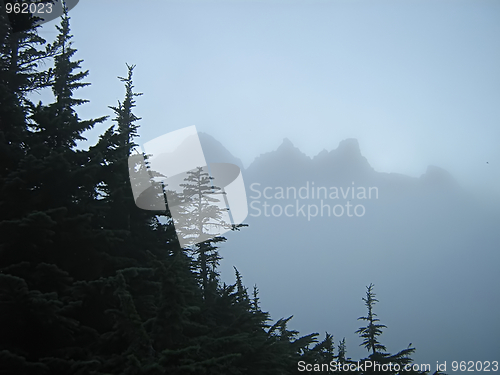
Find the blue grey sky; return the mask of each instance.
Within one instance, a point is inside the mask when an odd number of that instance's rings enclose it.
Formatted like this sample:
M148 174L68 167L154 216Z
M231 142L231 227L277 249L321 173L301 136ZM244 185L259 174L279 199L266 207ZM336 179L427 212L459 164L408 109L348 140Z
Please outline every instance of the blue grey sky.
M123 97L124 89L116 77L126 75L125 63L136 64L135 89L145 94L137 100L136 114L142 117L139 143L143 143L172 130L192 125L216 138L247 166L259 154L276 149L285 136L310 157L324 149L333 150L344 138L358 138L363 155L377 171L402 173L420 177L430 163L445 168L464 184L472 184L491 191L500 191L500 2L492 0L416 1L236 1L84 0L71 11L74 44L85 69L90 69L91 87L81 90L78 95L92 101L80 109L82 118L112 113L107 107ZM55 36L54 21L44 25L42 33L49 40ZM95 131L88 138L93 143L98 135Z

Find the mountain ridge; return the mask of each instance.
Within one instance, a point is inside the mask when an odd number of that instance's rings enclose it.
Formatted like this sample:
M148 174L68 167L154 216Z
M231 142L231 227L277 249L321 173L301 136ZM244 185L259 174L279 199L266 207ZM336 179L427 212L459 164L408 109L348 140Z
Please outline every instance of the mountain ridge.
M433 165L428 165L427 170L418 177L414 177L399 173L391 172L379 172L372 167L366 157L362 155L361 149L358 140L354 138L347 138L340 141L337 147L329 151L324 149L312 157L305 154L286 137L276 149L259 155L252 161L248 167L244 168L241 160L228 151L223 144L207 133L199 133L201 144L208 162L228 162L238 165L243 172L244 180L250 180L261 179L262 175L268 176L275 182L292 183L300 175L308 179L330 180L332 178L343 182L354 179L365 182L372 181L383 185L393 183L397 186L402 187L414 183L429 187L443 187L454 189L458 188L458 183L450 173L443 168Z

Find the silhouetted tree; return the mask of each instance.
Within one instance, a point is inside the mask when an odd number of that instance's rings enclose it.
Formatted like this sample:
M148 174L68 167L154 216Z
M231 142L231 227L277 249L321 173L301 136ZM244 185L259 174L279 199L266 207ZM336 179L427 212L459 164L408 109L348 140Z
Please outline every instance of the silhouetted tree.
M200 167L186 173L185 183L181 184L182 190L181 198L182 202L176 206L175 227L178 234L183 242L192 243L192 245L187 247L194 257L194 264L204 293L204 297L208 298L214 293L218 283L218 276L217 268L221 258L217 250L217 243L227 240L217 234L224 229L229 229L233 227L226 221L227 209L219 207L221 200L217 197L225 194L220 188L213 185L212 178L204 168Z
M363 299L367 308L367 316L358 318L358 320L363 320L367 322L367 326L359 328L356 332L363 338L363 346L374 355L382 351L386 351L386 347L379 342L378 338L382 333L382 329L387 327L385 325L376 323L380 321L376 316L377 316L373 311L374 305L378 302L373 291L374 284L370 284L367 288L366 295Z
M370 284L367 288L366 295L363 299L367 308L367 315L357 319L368 322L366 326L360 328L356 331L363 340L362 345L371 353L367 359L363 359L362 362L366 362L368 361L382 365L391 363L399 365L401 369L406 365L411 363L413 361L410 356L416 350L409 345L408 348L402 350L394 354L387 353L385 345L380 343L379 338L382 334L383 330L386 326L377 322L380 322L373 310L376 303L379 302L375 297L375 293L373 291L374 285ZM399 371L376 371L379 369L374 367L366 371L369 373L389 373L394 374Z

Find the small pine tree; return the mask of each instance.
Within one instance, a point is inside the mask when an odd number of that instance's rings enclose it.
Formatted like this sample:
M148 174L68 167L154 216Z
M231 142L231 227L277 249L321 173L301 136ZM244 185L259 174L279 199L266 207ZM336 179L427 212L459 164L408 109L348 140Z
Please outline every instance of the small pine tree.
M373 310L376 303L379 302L375 297L375 293L373 291L374 286L372 283L367 287L366 296L363 300L368 311L367 316L358 318L358 320L363 320L367 322L366 326L360 328L356 331L363 340L363 341L360 345L365 347L370 353L368 359L363 359L362 362L366 362L368 360L382 365L389 363L397 364L402 367L412 362L410 355L416 350L410 346L394 354L386 353L386 347L380 343L379 338L382 334L384 328L388 328L384 325L377 322L381 321L377 317ZM393 371L392 374L397 373Z
M376 323L380 321L376 316L377 316L373 311L373 307L378 302L373 291L374 284L371 284L367 287L366 296L363 300L368 311L367 316L358 318L358 320L363 320L367 322L367 326L359 328L356 332L363 338L362 346L363 346L374 355L386 350L386 347L379 342L378 338L382 333L382 329L387 327L385 325Z

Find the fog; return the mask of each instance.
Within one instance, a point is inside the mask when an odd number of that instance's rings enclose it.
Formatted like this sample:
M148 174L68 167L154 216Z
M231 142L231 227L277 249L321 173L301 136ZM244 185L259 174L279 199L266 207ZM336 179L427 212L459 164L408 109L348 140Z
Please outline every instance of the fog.
M388 327L383 339L390 352L412 343L417 348L416 363L452 362L461 358L474 358L485 360L496 356L499 348L495 337L500 328L497 318L500 301L498 268L500 235L497 229L500 218L498 201L487 201L460 186L448 172L436 166L430 166L420 178L378 172L372 169L354 139L345 140L335 149L310 159L286 139L278 149L260 156L244 172L249 206L248 227L228 235L228 243L221 247L223 279L229 284L233 279L232 268L236 267L244 275L247 285L256 284L261 291L261 302L275 318L294 315L291 326L303 333L329 331L339 341L346 336L349 356L357 359L364 354L354 331L362 325L355 318L364 315L363 293L366 285L374 282L380 302L375 311ZM222 146L204 133L200 139L210 162L222 161L215 155L226 155L223 151L213 152Z
M246 184L249 205L248 227L229 235L222 249L222 280L233 282L233 265L242 273L246 286L259 285L263 307L275 319L294 314L291 326L304 333L329 331L337 341L346 336L349 356L357 358L365 354L353 332L362 324L355 319L366 312L362 301L366 285L373 282L379 301L376 312L388 327L382 339L390 352L405 348L411 342L417 349L414 360L434 364L446 360L495 360L500 348L495 337L500 331L498 316L500 300L499 254L500 128L500 3L492 1L167 1L85 0L71 10L74 44L93 85L78 92L92 103L79 112L83 119L112 113L107 107L123 97L122 83L115 77L126 74L126 63L138 65L134 72L135 90L145 94L136 100L142 144L166 133L191 125L208 134L201 137L207 160L239 164ZM364 215L303 216L297 205L322 205L319 199L276 199L276 187L295 187L297 191L308 184L326 188L377 187L378 199L352 199L354 204L363 204ZM293 217L263 213L265 201L294 213ZM42 34L50 40L56 21L44 24ZM107 122L88 134L89 144L108 126ZM342 196L322 203L332 206L348 204ZM263 197L265 187L271 187L272 199Z

